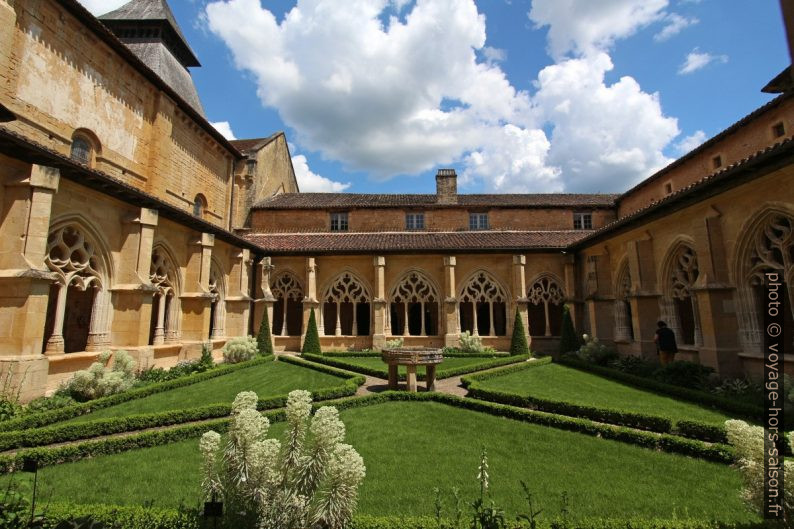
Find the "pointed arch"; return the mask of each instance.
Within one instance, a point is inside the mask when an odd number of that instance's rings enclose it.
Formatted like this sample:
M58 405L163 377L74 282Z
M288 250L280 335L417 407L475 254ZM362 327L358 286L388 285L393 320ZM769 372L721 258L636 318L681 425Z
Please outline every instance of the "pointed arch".
M566 297L562 280L554 274L548 273L541 273L530 282L527 294L528 306L529 332L534 336L559 336L561 331L562 310Z
M304 291L302 283L297 276L291 270L285 270L274 276L270 284L271 291L275 299L272 324L273 334L279 336L300 336L302 332Z
M789 308L784 315L785 321L788 326L794 325L794 246L794 208L786 204L771 203L758 210L743 226L737 246L734 269L734 279L737 290L737 314L739 321L740 340L745 351L756 353L762 350L763 339L762 326L764 273L775 270L781 273L783 278L787 281Z
M181 305L179 297L182 291L182 284L180 271L173 253L166 243L161 241L154 244L150 268L150 282L155 289L150 326L150 345L158 345L167 342L178 342L181 337Z
M495 277L485 270L480 269L471 274L462 284L460 291L459 299L460 331L468 331L475 335L496 336L506 335L507 329L507 290Z
M371 324L371 291L366 283L353 270L344 270L328 282L323 292L321 303L321 312L323 316L323 327L325 335L352 336L369 335ZM334 332L329 332L332 328Z
M213 256L210 266L209 291L212 297L210 307L210 320L209 339L217 339L225 336L226 304L226 275L220 262Z
M45 351L49 354L103 349L110 344L110 330L112 309L110 289L112 285L113 262L109 248L100 231L93 228L92 223L80 214L70 214L56 219L51 225L48 235L45 263L57 278L51 287L45 322Z
M440 305L439 286L424 272L416 268L405 271L394 284L389 294L390 310L390 327L393 334L405 336L435 336L439 334Z
M690 238L678 237L670 246L663 260L659 284L662 290L662 296L660 300L660 309L661 319L667 323L681 343L698 347L702 345L702 333L696 296L693 291L699 276L698 261L693 242Z
M614 287L615 296L614 309L614 329L613 334L615 342L634 342L633 317L630 299L632 292L632 279L627 258L624 258L619 265Z

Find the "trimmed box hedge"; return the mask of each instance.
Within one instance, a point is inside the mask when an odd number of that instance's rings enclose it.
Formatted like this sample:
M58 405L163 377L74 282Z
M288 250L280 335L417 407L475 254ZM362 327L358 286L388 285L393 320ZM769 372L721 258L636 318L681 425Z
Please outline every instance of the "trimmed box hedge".
M0 423L0 432L29 429L44 426L76 417L101 409L125 402L146 397L158 393L187 386L231 373L241 369L251 368L273 360L274 356L267 356L232 365L222 365L216 368L200 373L196 373L172 380L136 388L117 394L53 410L28 415L6 421Z
M338 358L363 357L381 357L382 353L379 351L365 350L367 351L337 351L325 352L321 355L325 357ZM498 358L512 356L507 352L479 353L468 353L460 351L449 352L445 351L442 355L449 358Z
M435 378L440 379L448 378L478 371L490 369L502 366L525 361L529 359L531 355L523 355L513 356L507 355L494 358L489 355L487 358L492 358L490 361L484 361L483 363L470 365L447 369L437 369ZM388 371L385 363L383 369L378 369L355 365L324 355L314 355L306 353L301 355L304 359L338 368L359 373L383 379L388 379ZM425 373L417 373L417 379L421 381L425 380ZM398 379L404 381L406 377L405 373L401 373ZM470 358L473 355L465 355Z
M56 425L20 431L0 432L0 452L18 448L35 447L66 442L89 439L96 437L184 423L226 417L231 414L231 404L213 404L195 408L176 410L159 413L132 415L72 424ZM354 395L359 387L366 380L363 376L346 373L336 369L288 357L280 357L281 361L312 369L345 379L341 385L311 391L314 402L319 402ZM258 400L257 409L266 411L286 406L287 395L279 395Z
M663 433L673 433L686 437L708 442L727 443L727 436L724 426L704 423L699 421L685 420L676 421L667 416L632 412L604 407L588 406L530 396L524 396L482 387L479 382L527 369L542 366L551 363L551 356L538 361L491 371L487 373L467 376L462 379L463 384L468 390L468 397L569 416L585 418L600 422Z
M199 529L213 524L202 519L196 509L174 510L124 506L64 504L52 504L46 508L44 529L52 529L59 525L71 527L91 527L89 520L104 527L111 527L115 529ZM547 518L541 515L537 521L536 529L760 529L766 526L761 522L748 524L728 523L713 521L672 518L668 519L650 519L636 518L610 519L596 518L572 521L567 521L556 518ZM433 516L415 517L385 517L366 515L355 515L347 529L439 529L438 521ZM524 529L528 527L527 523L509 522L511 529Z

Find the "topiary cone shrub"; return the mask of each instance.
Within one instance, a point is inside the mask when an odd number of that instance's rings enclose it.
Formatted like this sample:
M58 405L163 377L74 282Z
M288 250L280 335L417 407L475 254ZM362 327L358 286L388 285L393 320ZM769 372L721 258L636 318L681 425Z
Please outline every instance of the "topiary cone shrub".
M266 306L263 311L262 319L257 337L257 345L259 354L265 356L274 354L268 311Z
M308 326L301 353L322 354L319 335L316 320L314 309L311 309Z
M512 336L511 340L510 351L510 355L519 355L528 354L530 353L523 321L517 308L516 310Z
M562 354L577 352L581 344L577 333L574 327L569 308L566 304L563 307L563 314L561 328L561 332L559 352Z

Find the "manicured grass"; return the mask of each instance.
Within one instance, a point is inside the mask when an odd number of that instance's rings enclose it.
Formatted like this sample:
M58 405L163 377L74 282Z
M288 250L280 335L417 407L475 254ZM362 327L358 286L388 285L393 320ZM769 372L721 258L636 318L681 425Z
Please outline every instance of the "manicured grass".
M730 417L723 413L709 408L646 391L590 373L556 364L547 365L529 368L479 382L481 388L517 394L524 397L528 396L588 406L602 407L631 412L667 416L675 420L694 420L721 426Z
M433 515L433 486L444 491L449 506L451 487L459 487L468 505L480 489L476 479L481 446L488 449L493 499L511 515L525 511L519 481L526 481L545 517L557 516L563 490L569 495L571 518L600 517L670 517L742 522L757 520L745 509L739 497L741 482L737 471L728 466L650 450L626 444L515 421L430 402L393 402L346 410L341 415L347 427L347 441L360 451L367 467L367 476L360 491L359 513L383 515ZM41 469L38 479L42 497L81 503L139 504L153 500L157 506L197 505L200 466L198 438L188 441ZM270 436L281 436L283 423L272 426ZM17 475L25 490L31 480L27 475Z
M388 376L388 370L387 366L380 357L333 357L334 362L342 362L354 366L358 366L381 371L383 379ZM442 363L437 365L437 372L442 370L453 369L465 366L471 366L491 362L494 358L475 357L471 358L455 357L453 358L446 358ZM418 374L425 374L425 366L418 366L417 371ZM399 366L399 373L405 374L406 370L405 366Z
M313 390L342 385L345 379L284 362L274 361L248 368L192 385L170 390L95 411L73 419L69 422L83 421L145 413L155 413L221 403L231 403L237 394L242 391L254 391L261 398L286 394L293 389Z

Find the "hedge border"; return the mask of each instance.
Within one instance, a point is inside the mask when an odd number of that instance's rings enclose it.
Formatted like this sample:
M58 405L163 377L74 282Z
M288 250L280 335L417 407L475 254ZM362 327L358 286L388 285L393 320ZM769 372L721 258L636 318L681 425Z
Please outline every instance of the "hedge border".
M432 401L456 407L521 421L623 442L647 448L728 464L734 462L734 453L732 447L718 443L712 444L668 434L659 434L548 413L544 412L440 393L430 392L417 393L388 391L383 393L312 403L315 409L324 406L334 406L341 410L395 401ZM101 455L107 455L195 438L212 429L221 433L227 430L230 418L224 418L165 430L159 430L122 437L94 440L58 447L41 447L22 450L12 455L0 455L0 473L8 473L19 469L25 460L35 459L42 466L64 463ZM285 421L285 410L279 409L262 413L272 422Z
M436 370L436 379L442 379L479 371L487 370L528 360L532 356L528 355L519 355L511 356L493 358L491 361L453 368ZM306 353L301 356L305 359L322 364L382 379L388 379L388 372L386 368L382 370L350 364L343 361L321 355L315 355ZM417 373L417 380L421 381L425 381L425 374ZM406 374L400 374L399 380L406 380Z
M525 365L513 366L483 374L464 377L463 384L468 390L468 397L569 416L584 418L617 425L663 433L673 433L686 437L708 442L727 443L726 431L723 425L716 425L694 420L682 420L676 421L670 416L634 412L614 408L582 405L560 400L554 400L531 396L524 396L513 393L489 389L482 386L480 382L524 370L550 364L552 357L548 357L542 362L532 362Z
M59 524L90 519L106 527L113 527L117 529L198 529L208 526L195 509L178 510L174 509L146 508L139 506L116 506L97 504L84 504L54 503L46 508L47 527L55 527ZM567 522L557 518L542 517L538 522L537 529L552 529L556 528L573 529L760 529L766 527L762 522L752 523L728 523L716 521L674 518L670 519L629 517L630 518L586 518ZM367 515L355 515L347 529L438 529L438 523L435 517L427 516L390 517ZM510 529L525 529L528 525L510 521Z
M191 385L234 372L241 369L251 368L274 360L275 356L267 356L236 364L220 365L213 369L162 382L128 390L124 392L86 402L24 416L6 421L0 423L0 432L29 429L48 425L90 413L93 411L170 390Z
M609 368L595 365L572 358L561 357L556 362L573 368L594 373L644 389L650 390L668 396L672 396L700 404L705 404L726 412L736 414L742 418L747 418L757 422L763 415L763 407L734 401L707 392L681 387L634 375Z
M333 351L331 352L325 352L321 355L324 356L334 358L363 357L381 357L382 352L376 351ZM498 351L494 353L476 353L454 352L445 352L443 353L445 357L454 358L499 358L511 356L509 352L500 352Z
M0 432L0 452L21 448L39 447L59 443L90 439L96 437L152 428L226 417L231 414L231 404L212 404L204 406L156 413L124 416L72 424L57 425L19 431ZM354 395L360 385L365 382L365 377L299 360L289 363L335 376L344 380L342 384L311 391L313 401L318 402ZM277 395L260 399L257 405L258 410L270 410L285 407L288 395Z

